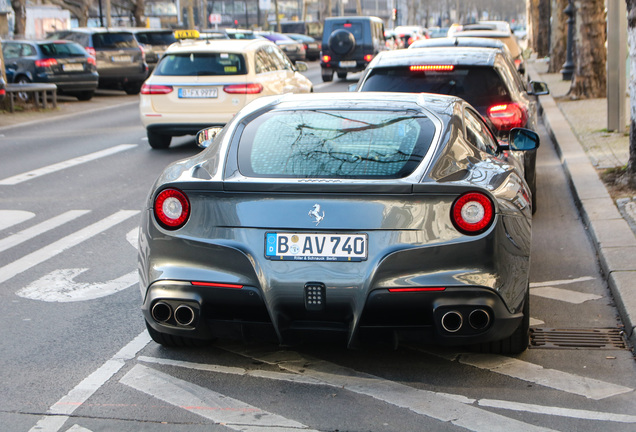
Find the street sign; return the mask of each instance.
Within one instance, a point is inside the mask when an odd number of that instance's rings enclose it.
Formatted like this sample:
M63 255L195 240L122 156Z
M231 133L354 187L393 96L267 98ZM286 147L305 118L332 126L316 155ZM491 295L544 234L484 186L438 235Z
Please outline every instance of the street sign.
M221 14L210 14L209 16L209 20L210 24L219 24L222 22L222 18Z

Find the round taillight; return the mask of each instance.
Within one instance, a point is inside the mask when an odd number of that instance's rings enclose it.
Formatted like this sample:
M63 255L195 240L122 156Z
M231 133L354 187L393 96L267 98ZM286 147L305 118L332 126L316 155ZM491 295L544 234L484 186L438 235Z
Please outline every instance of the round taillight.
M492 201L484 194L477 192L471 192L463 195L456 199L451 208L451 219L455 227L461 232L468 235L477 235L487 230L494 219L494 207Z
M159 193L155 199L154 206L154 213L157 220L161 226L167 229L174 230L178 229L184 226L188 219L190 211L190 205L187 196L182 192L176 189L165 189Z

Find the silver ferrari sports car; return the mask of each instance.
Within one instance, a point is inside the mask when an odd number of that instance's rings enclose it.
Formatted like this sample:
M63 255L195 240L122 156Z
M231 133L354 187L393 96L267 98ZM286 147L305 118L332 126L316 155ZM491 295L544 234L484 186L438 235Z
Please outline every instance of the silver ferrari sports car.
M513 129L506 147L499 144L478 112L460 98L441 94L370 93L288 95L259 98L240 111L226 127L202 130L196 139L205 150L195 156L172 164L159 177L149 194L140 228L139 265L143 313L152 339L166 346L196 345L217 337L272 336L286 345L324 331L342 335L348 347L385 337L446 345L469 345L482 351L510 354L523 352L529 343L529 275L531 240L531 196L517 156L540 145L538 135L526 129Z

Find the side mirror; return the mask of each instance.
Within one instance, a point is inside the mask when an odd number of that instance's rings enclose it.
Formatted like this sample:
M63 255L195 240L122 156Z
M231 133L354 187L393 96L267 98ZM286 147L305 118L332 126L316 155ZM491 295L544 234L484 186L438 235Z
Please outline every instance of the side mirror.
M528 94L533 95L539 96L540 95L546 95L550 93L547 84L544 82L535 81L531 81L528 86L529 88L528 90Z
M211 143L214 138L220 133L223 128L221 127L212 127L210 128L204 129L198 132L196 136L196 142L199 147L204 149L208 147Z
M516 151L527 151L534 150L538 148L540 144L540 140L539 135L535 132L528 129L522 128L514 128L510 131L509 142L509 149Z
M308 66L306 62L301 61L297 61L295 64L296 70L299 72L304 72L308 70Z

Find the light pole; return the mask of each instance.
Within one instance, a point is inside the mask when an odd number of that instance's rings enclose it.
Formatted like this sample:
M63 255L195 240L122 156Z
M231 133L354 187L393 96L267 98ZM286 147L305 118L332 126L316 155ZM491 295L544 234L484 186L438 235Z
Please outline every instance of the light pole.
M573 0L569 0L568 5L564 10L564 12L568 17L567 23L568 25L567 44L566 53L566 62L564 63L560 72L562 75L562 79L566 81L571 80L574 71L573 52L574 33L575 13L575 9L573 4Z

